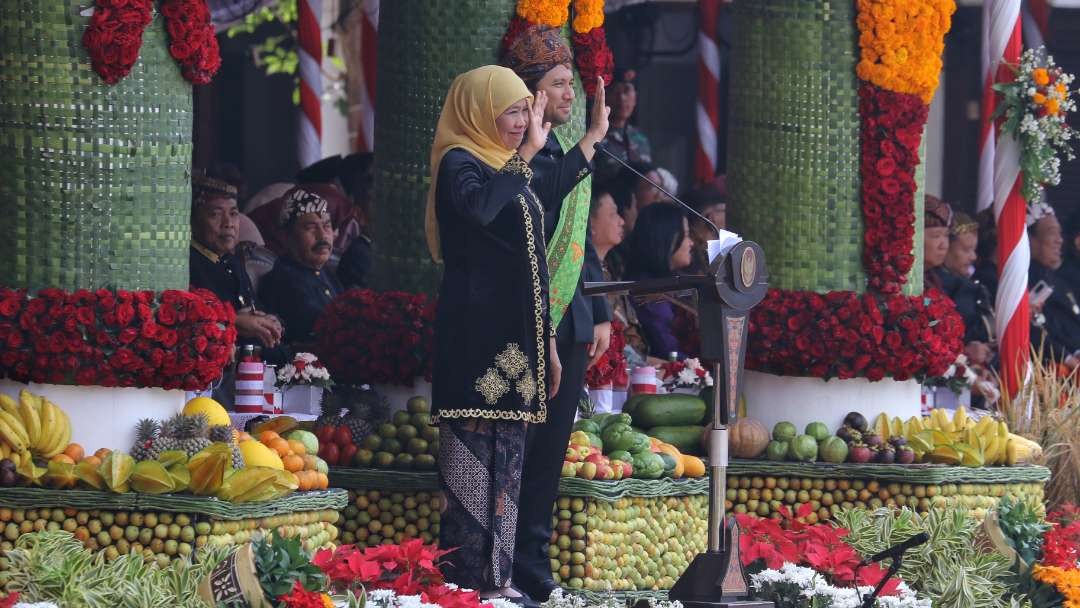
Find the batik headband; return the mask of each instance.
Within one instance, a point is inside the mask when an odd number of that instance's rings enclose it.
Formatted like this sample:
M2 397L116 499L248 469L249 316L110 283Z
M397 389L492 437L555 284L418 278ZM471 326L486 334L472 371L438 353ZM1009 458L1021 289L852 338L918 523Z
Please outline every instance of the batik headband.
M288 226L299 217L310 213L329 216L327 200L317 194L308 191L302 188L297 187L284 194L282 207L278 220L279 225L283 227Z
M237 188L234 186L222 180L213 178L200 174L196 174L192 176L192 198L193 206L199 206L211 200L220 198L231 199L237 199Z

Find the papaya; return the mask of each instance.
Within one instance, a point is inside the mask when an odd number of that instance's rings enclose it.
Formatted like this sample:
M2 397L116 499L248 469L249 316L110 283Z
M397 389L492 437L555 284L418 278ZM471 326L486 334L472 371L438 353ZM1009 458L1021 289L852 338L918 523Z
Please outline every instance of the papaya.
M634 425L649 428L660 426L700 425L705 418L706 408L705 402L701 398L684 394L665 394L663 395L650 395L635 408L632 416Z
M666 443L660 442L658 446L660 453L666 454L675 460L675 466L670 476L676 479L683 477L685 470L685 466L681 454L678 449L671 445Z
M149 494L162 494L174 491L175 485L172 477L162 463L154 460L139 461L135 466L129 483L134 491Z
M293 430L298 428L299 424L297 420L290 416L277 416L261 422L253 426L251 434L256 437L263 432L268 431L273 431L279 435L283 435Z
M699 458L695 456L683 454L681 458L684 469L684 476L691 478L699 478L704 476L706 472L704 462Z
M662 476L665 477L675 477L675 471L680 462L669 453L661 452L658 453L664 464Z
M700 440L705 427L697 425L683 425L681 426L655 426L648 431L649 435L673 446L682 454L700 454Z

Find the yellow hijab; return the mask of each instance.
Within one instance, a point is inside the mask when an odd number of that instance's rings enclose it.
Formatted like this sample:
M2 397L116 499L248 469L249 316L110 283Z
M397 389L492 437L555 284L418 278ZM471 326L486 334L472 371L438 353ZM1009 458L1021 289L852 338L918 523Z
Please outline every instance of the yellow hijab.
M439 119L431 151L431 180L427 198L425 217L425 228L428 247L433 260L437 262L442 260L438 224L435 208L435 196L440 164L446 153L455 148L465 149L490 167L497 170L503 167L516 150L504 147L496 128L495 119L512 105L526 97L532 103L532 94L522 80L509 68L489 65L473 69L456 77L449 89Z

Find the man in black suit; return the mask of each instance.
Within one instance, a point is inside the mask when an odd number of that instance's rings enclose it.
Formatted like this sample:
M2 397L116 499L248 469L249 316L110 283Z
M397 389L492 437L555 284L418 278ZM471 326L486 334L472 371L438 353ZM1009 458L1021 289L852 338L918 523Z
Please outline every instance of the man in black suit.
M561 465L579 402L582 396L586 369L606 352L610 340L611 311L605 297L586 297L582 292L583 281L603 281L601 263L588 237L588 197L572 193L563 200L542 200L545 210L545 237L549 244L549 269L565 264L581 264L578 278L567 286L575 290L557 327L557 349L563 368L559 393L549 402L547 423L530 426L523 472L522 499L519 507L513 580L517 587L537 601L545 601L556 586L546 548L552 532L552 511L557 495ZM533 92L545 91L548 99L544 120L556 126L569 123L574 99L572 56L557 30L534 26L521 33L507 48L501 64L513 69ZM531 166L537 179L576 184L591 174L594 144L602 141L607 131L609 110L604 103L603 83L599 80L589 128L579 144L565 150L552 131L545 147L533 158ZM550 246L566 238L568 233L555 234L561 224L564 232L573 223L579 226L569 247ZM553 278L553 317L560 306L557 279ZM549 188L542 191L561 191Z

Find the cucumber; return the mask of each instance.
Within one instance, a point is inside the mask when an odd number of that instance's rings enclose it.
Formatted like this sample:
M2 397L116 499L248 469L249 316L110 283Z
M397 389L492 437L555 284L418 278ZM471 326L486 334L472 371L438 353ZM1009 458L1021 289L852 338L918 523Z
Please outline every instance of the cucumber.
M696 455L701 453L701 441L704 427L699 425L682 425L680 426L659 426L651 428L648 432L649 435L663 442L673 445L682 453Z
M629 414L633 419L636 409L647 399L656 395L652 394L644 393L639 393L629 397L622 407L622 413Z
M705 402L700 398L692 395L680 394L666 394L664 395L650 395L636 407L632 416L634 426L649 428L660 426L700 425L704 419L706 411Z

